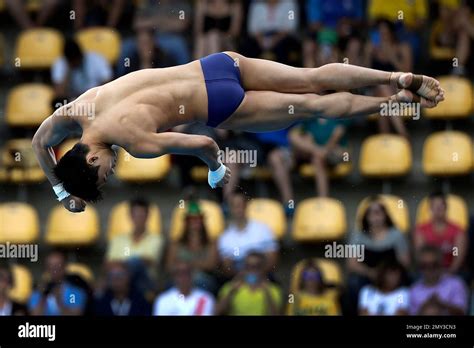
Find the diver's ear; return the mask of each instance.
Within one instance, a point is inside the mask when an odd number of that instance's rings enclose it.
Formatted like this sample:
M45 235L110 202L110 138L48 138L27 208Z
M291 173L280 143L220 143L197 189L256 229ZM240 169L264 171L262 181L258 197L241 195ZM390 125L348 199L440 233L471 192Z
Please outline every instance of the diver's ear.
M91 155L86 158L87 163L90 165L92 165L96 163L99 158L99 157L95 155Z

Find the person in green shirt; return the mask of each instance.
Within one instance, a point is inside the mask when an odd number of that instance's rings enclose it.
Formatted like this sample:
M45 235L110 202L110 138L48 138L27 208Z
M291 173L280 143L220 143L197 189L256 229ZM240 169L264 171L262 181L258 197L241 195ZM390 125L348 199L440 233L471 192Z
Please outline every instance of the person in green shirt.
M277 315L281 314L282 300L282 293L280 288L268 280L265 275L265 267L266 259L264 254L255 252L250 252L245 259L244 269L231 281L227 283L221 288L218 298L218 303L216 307L216 315Z

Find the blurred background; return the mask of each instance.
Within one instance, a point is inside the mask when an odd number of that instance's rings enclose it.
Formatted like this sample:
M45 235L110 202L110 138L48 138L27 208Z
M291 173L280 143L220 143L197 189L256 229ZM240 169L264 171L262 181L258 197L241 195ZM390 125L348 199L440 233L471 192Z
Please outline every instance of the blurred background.
M137 1L115 0L0 0L0 246L31 244L39 246L39 261L1 256L0 263L0 315L464 315L473 313L472 251L473 225L473 72L471 47L474 36L474 4L459 0L267 0ZM120 150L115 177L109 181L103 202L88 205L85 213L71 214L59 205L31 150L31 139L36 129L55 109L93 87L138 69L172 67L225 49L310 69L335 61L390 71L413 71L437 77L446 91L446 100L435 109L423 111L421 118L411 109L402 118L376 115L354 120L315 120L273 133L249 134L221 131L194 124L178 127L174 131L204 134L214 138L223 149L254 151L258 156L258 166L230 163L234 176L223 190L211 190L207 184L207 168L197 159L184 156L169 156L141 161ZM355 91L367 95L392 95L392 86L385 86ZM55 149L58 159L80 138L79 134Z

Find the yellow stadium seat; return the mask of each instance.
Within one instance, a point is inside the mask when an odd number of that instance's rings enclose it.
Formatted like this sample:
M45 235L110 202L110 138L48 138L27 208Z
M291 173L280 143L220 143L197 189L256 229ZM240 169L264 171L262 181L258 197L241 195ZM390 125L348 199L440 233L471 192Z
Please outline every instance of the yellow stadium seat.
M332 178L340 178L348 176L351 173L352 169L352 163L350 162L343 162L334 167L335 168L330 169L329 176ZM299 171L301 176L307 178L313 178L315 174L314 166L309 163L307 163L300 166Z
M312 198L304 200L297 205L294 216L292 230L292 236L294 240L301 242L317 242L331 240L335 240L343 238L347 229L346 215L344 206L340 201L330 198Z
M339 286L343 285L343 277L342 273L341 268L338 263L334 261L321 258L315 258L313 259L317 266L321 271L324 282L329 285ZM292 293L298 292L298 284L300 283L301 275L303 268L304 264L307 260L302 260L297 263L293 268L291 272L290 291Z
M79 276L90 285L94 285L94 275L92 271L87 265L79 263L68 263L66 267L66 274L71 275L77 275Z
M14 139L8 141L2 150L0 162L4 164L0 170L0 181L23 184L34 183L38 183L44 181L46 178L35 157L31 144L31 139Z
M171 162L169 154L157 158L147 159L143 159L135 158L122 149L120 149L118 153L118 157L116 171L116 176L121 180L129 182L143 182L158 181L164 178L168 173L171 167Z
M474 91L471 81L467 78L456 76L444 76L439 78L440 84L445 90L445 100L434 108L425 110L425 116L428 118L446 119L457 118L466 118L470 116L473 111L474 101L473 95Z
M33 278L28 268L21 265L13 264L11 270L13 277L14 285L9 294L10 299L17 302L24 304L27 302L31 295L33 288Z
M407 233L410 227L409 210L407 205L404 200L397 196L383 194L385 195L377 195L377 197L385 207L395 226L401 231ZM368 207L371 197L365 197L359 204L357 209L356 218L356 224L358 229L361 230L362 228L362 218Z
M77 39L80 45L83 50L95 52L101 54L110 64L114 64L119 57L121 41L119 33L115 30L107 27L93 27L91 28L83 29L77 33Z
M109 215L108 224L107 236L109 240L118 235L124 234L132 232L133 226L132 222L130 218L130 206L128 201L126 201L118 204L113 207ZM149 208L149 215L147 223L147 231L151 233L157 234L161 234L162 223L161 214L159 208L156 204L151 204Z
M67 139L67 140L60 144L59 148L58 148L56 153L58 161L61 157L63 157L65 153L72 149L74 145L78 143L81 140L79 139Z
M447 197L447 215L449 220L458 225L463 229L466 230L468 226L469 222L469 213L467 205L463 198L457 195L449 194ZM416 219L416 224L422 224L427 222L431 219L431 215L428 196L419 203L417 210Z
M284 210L281 203L277 201L270 199L260 199L252 199L248 204L246 213L248 218L261 222L267 225L271 229L274 234L276 238L281 239L284 235L287 229L287 222Z
M473 160L473 145L469 136L463 132L453 131L444 131L431 134L426 140L423 147L423 158L422 160L424 173L428 175L443 176L470 174Z
M204 222L208 235L212 239L216 239L223 231L225 227L224 217L220 206L215 202L207 200L199 200L200 208L204 216ZM170 226L170 236L171 240L175 241L179 239L184 231L184 220L187 209L187 204L185 201L183 204L179 204L174 210L172 216Z
M88 205L83 213L73 213L68 211L61 205L60 205L53 208L48 217L45 242L50 245L70 247L79 246L84 246L92 244L96 242L99 236L99 217L94 207L90 205Z
M40 229L39 219L35 209L30 204L15 202L6 203L0 204L0 243L4 244L7 242L21 244L26 244L33 243L38 240Z
M367 137L362 143L359 162L359 168L362 175L370 177L390 177L406 175L410 171L412 164L412 158L410 145L406 139L397 135L384 134Z
M57 59L62 56L64 41L62 34L57 30L49 28L35 28L21 32L16 42L14 67L25 69L45 69L50 68Z
M9 126L26 127L30 127L39 126L47 117L51 115L53 111L51 103L54 96L54 91L50 86L38 83L28 83L15 86L10 92L7 98L6 105L6 114L5 112L6 121Z
M208 170L209 170L207 166L195 166L191 168L191 177L194 181L199 182L206 182L208 178Z

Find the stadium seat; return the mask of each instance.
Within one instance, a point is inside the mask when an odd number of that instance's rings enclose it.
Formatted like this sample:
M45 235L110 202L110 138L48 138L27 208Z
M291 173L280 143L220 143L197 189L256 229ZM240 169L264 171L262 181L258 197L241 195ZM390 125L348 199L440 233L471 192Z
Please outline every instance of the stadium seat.
M50 86L39 83L25 83L17 86L11 89L6 100L6 108L5 117L8 125L14 127L32 127L39 126L47 117L51 115L53 111L51 103L54 96L54 91Z
M348 176L351 173L352 169L352 163L350 162L345 162L340 164L329 170L329 176L332 178L340 178ZM312 164L308 163L300 166L299 171L301 176L307 178L313 178L315 174L314 166Z
M92 27L79 31L77 34L77 39L80 45L83 50L95 52L101 54L109 63L113 65L119 57L121 43L120 34L116 30L106 27Z
M45 241L48 245L69 247L84 246L90 245L96 242L99 236L99 217L97 211L93 206L89 205L86 207L85 211L79 214L67 211L62 205L60 205L53 208L48 217L45 239Z
M92 286L94 283L94 275L92 271L87 265L79 263L68 263L66 267L66 274L69 275L76 275L80 277L90 285Z
M155 182L164 178L168 173L171 167L170 155L165 155L157 158L147 159L143 159L135 158L122 149L120 149L118 153L118 157L116 171L116 176L121 180L129 182L148 182L152 181Z
M423 172L428 175L439 176L466 175L471 172L473 157L473 145L471 139L466 133L455 131L444 131L431 134L426 140L423 147L423 157L422 161L423 167Z
M107 237L109 241L114 237L118 235L129 233L132 231L133 226L132 222L130 218L130 206L128 201L124 201L115 205L112 209L109 215L108 224ZM149 215L147 223L147 231L151 233L157 234L161 234L162 224L161 213L159 208L156 204L152 204L149 208Z
M439 119L466 118L470 116L473 110L474 100L473 96L474 90L471 81L466 78L452 75L448 76L439 77L440 84L445 90L445 100L434 108L425 110L425 114L426 118Z
M67 139L67 140L60 144L60 145L58 148L56 153L58 161L61 157L63 157L65 153L69 151L74 145L80 141L80 139Z
M223 231L225 227L224 216L219 204L215 202L207 200L199 200L199 204L204 216L204 222L208 235L212 239L216 239ZM169 235L171 240L175 241L179 239L184 231L184 220L187 209L185 201L183 204L179 204L173 211L170 226L170 231Z
M266 224L271 229L274 234L276 238L281 239L284 235L287 229L287 222L284 210L282 204L276 200L260 198L256 198L251 200L248 204L246 213L248 218L256 220Z
M412 158L410 145L406 139L401 136L386 134L381 134L368 137L362 143L359 162L359 168L362 175L369 177L393 177L406 175L410 171L412 164Z
M449 220L457 224L466 231L469 223L469 211L466 203L462 197L453 194L449 194L447 197L447 215ZM420 224L428 222L431 216L429 205L429 200L426 196L419 204L417 209L416 220L416 224Z
M322 272L323 280L326 284L335 286L339 287L339 286L343 285L343 276L341 268L337 262L331 260L320 258L315 258L313 259ZM295 293L298 289L298 285L300 282L303 266L306 260L302 260L293 266L291 273L290 288L290 293Z
M62 34L57 30L49 28L35 28L22 31L16 41L15 56L19 60L14 62L15 66L22 69L45 69L50 68L57 59L62 56L64 41Z
M391 195L382 194L377 196L385 206L395 226L401 231L405 233L409 232L410 225L409 212L408 206L404 200L397 196ZM368 207L371 197L365 197L359 204L357 209L356 218L356 225L359 230L363 229L362 228L362 218Z
M0 163L4 164L0 168L0 182L7 182L20 184L39 183L46 179L45 175L35 157L31 144L31 139L14 139L8 141L2 149Z
M0 204L0 243L3 244L7 242L19 244L27 244L36 242L39 236L40 231L40 227L38 215L35 209L30 205L26 203L12 202Z
M14 285L9 294L10 299L19 303L26 304L31 295L33 288L33 279L32 275L30 271L27 267L18 264L14 264L11 268L12 276L13 274Z
M292 232L292 236L295 241L302 242L318 242L330 240L337 240L343 238L346 232L347 226L345 209L343 205L340 201L330 198L311 198L301 201L296 207L293 221Z

